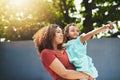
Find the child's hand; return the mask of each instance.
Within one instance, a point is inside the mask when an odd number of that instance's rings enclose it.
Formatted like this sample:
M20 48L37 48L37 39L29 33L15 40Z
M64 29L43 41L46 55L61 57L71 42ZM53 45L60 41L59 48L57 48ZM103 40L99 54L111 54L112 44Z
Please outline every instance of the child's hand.
M109 24L102 26L106 29L113 29L114 28L113 25L115 22L116 21L112 22Z
M113 24L116 22L114 21L110 23L108 27L110 28L108 29L113 29L114 28Z

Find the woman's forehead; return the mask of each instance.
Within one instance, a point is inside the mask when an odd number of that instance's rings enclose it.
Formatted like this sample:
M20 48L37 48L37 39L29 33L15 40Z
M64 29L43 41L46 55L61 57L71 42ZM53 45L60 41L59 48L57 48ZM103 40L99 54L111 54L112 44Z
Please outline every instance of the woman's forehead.
M56 30L63 30L59 27L57 27Z

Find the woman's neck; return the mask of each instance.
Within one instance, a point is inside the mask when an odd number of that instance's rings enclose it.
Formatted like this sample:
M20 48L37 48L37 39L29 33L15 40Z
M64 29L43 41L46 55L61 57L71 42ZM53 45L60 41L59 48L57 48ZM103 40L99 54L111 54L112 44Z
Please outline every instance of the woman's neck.
M64 51L62 50L56 49L58 50L53 50L57 53L63 54Z
M53 50L58 50L57 45L54 44L53 46Z

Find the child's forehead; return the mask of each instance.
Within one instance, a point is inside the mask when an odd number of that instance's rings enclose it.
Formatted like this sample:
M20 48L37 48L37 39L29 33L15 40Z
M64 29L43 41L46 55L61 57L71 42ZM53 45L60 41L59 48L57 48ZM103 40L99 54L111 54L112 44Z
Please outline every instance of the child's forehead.
M70 26L69 29L78 29L78 26Z

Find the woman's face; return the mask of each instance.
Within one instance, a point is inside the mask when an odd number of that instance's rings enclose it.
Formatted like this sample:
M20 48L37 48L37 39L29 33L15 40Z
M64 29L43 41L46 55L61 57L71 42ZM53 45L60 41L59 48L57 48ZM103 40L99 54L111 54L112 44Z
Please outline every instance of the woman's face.
M71 26L70 25L69 30L68 34L69 32L68 37L72 39L73 39L78 37L79 35L79 30L77 26Z
M57 44L56 45L63 43L63 33L61 28L59 27L57 27L55 31L55 35L53 39L53 44Z

